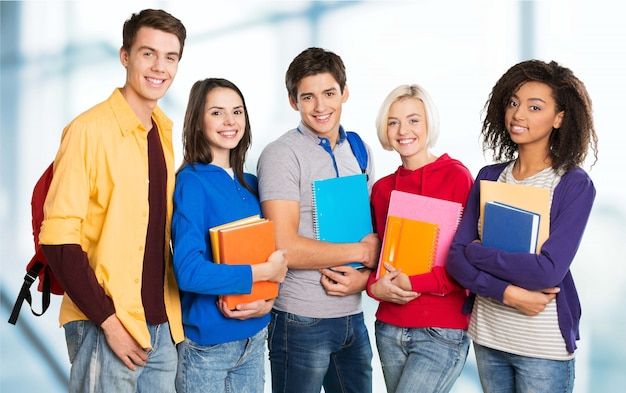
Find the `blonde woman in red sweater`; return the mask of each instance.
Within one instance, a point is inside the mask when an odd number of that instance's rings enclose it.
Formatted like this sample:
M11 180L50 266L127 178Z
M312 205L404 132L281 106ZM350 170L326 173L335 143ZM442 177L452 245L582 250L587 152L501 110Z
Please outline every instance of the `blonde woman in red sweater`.
M380 302L376 315L375 329L377 346L388 392L449 392L462 370L468 353L469 341L466 332L469 318L461 312L467 293L447 273L443 267L434 267L430 273L410 276L389 267L390 272L377 280L373 272L369 279L367 289L369 295ZM437 110L427 92L418 85L402 85L391 91L381 106L377 120L378 137L384 149L397 151L403 164L393 173L377 181L373 187L371 197L375 229L382 241L391 191L396 190L458 202L464 205L473 182L470 172L462 163L445 154L436 157L430 150L435 144L439 131Z

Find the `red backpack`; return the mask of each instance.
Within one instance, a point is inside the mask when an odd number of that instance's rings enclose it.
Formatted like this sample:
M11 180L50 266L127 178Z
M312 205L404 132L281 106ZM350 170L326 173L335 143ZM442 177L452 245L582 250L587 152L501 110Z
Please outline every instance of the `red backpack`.
M23 302L26 300L30 306L32 313L37 316L43 315L48 308L50 303L50 293L61 295L65 292L56 278L49 266L46 258L39 243L39 237L40 229L43 219L43 207L53 176L53 164L50 164L39 179L34 188L31 201L32 213L32 222L35 250L35 254L25 268L27 272L24 278L24 282L18 295L8 322L15 325ZM42 292L42 309L40 314L33 309L30 288L37 278L39 278L38 291Z

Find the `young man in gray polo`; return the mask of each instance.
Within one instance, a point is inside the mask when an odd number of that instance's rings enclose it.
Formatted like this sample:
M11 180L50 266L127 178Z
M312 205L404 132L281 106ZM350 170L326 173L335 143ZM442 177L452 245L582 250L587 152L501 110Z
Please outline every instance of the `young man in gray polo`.
M311 185L314 180L359 174L361 170L346 138L346 134L340 124L342 106L349 96L344 65L340 57L333 53L319 48L308 48L292 61L286 73L286 85L291 106L300 113L301 121L298 127L289 131L265 148L258 162L259 190L264 215L275 223L278 248L286 249L289 270L274 306L268 344L270 353L273 392L288 392L319 393L323 385L326 393L342 392L371 393L371 361L372 353L361 307L361 292L365 287L370 270L377 262L380 245L376 235L369 235L357 243L331 243L315 240L313 226ZM361 262L368 268L358 270L344 265L356 261ZM371 185L373 178L373 166L370 158L366 169Z

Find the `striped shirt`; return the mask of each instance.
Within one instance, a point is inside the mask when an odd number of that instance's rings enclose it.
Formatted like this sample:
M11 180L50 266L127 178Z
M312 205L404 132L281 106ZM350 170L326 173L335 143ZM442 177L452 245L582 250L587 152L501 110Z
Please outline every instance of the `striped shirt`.
M573 358L574 354L567 351L559 328L556 301L550 302L543 311L534 316L527 316L515 309L488 297L477 296L471 316L468 334L475 342L483 346L519 355L538 358L557 360L568 360ZM522 180L517 180L512 176L513 160L500 175L497 181L550 189L550 199L560 179L561 175L549 167L534 175Z

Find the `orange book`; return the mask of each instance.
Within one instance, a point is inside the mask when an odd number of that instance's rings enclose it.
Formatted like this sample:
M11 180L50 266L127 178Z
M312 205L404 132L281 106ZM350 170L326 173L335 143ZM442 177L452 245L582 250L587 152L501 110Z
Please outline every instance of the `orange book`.
M218 229L219 255L220 263L227 264L254 264L266 262L269 256L276 250L274 226L273 222L266 219L259 220L228 228ZM266 300L275 298L278 294L278 283L266 281L253 283L252 292L248 294L234 295L224 295L223 299L230 310L235 309L237 304L250 302L261 299Z
M394 216L388 216L386 226L379 267L378 276L382 277L387 271L384 265L387 263L393 266L409 276L427 273L432 270L433 265L438 234L438 228L437 224L430 223Z
M260 218L260 215L255 215L247 217L241 219L210 228L209 231L210 241L212 250L213 260L216 263L220 263L219 242L218 232L223 229L231 228L237 226L244 224L265 220L265 219Z

